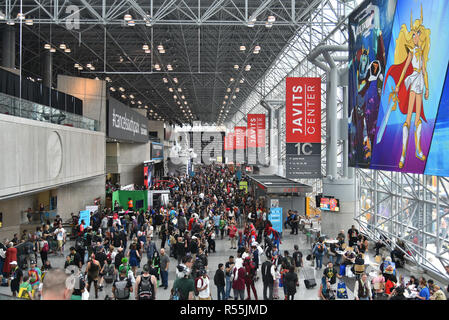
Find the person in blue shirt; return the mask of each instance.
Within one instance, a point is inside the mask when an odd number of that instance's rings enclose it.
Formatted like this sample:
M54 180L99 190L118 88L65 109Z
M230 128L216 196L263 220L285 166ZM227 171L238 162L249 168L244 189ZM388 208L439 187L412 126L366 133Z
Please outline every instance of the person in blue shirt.
M220 216L217 211L213 217L215 231L217 238L219 234L220 217Z
M430 292L425 279L421 277L419 285L420 291L417 297L415 297L419 300L429 300L430 298Z

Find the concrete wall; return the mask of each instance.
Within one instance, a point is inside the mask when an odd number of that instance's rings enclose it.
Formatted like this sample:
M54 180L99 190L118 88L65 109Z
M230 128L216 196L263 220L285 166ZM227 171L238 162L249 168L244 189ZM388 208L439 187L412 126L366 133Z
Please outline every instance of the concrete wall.
M26 192L35 192L45 189L55 188L63 184L71 183L105 174L105 133L91 131L32 120L6 115L0 115L0 144L1 148L0 159L0 200L14 196L19 196Z
M57 90L58 90L76 97L83 100L83 116L92 119L100 121L100 131L106 133L106 81L84 78L67 76L63 75L58 75L57 84Z
M148 120L148 131L153 131L151 132L157 131L158 133L158 137L162 143L164 140L164 124L162 121Z
M128 143L119 143L119 154L118 161L120 177L120 184L123 186L135 183L139 185L143 185L143 162L151 159L150 156L150 143L144 144L140 144L136 143L132 144Z
M58 209L58 213L64 221L69 218L71 212L76 213L81 210L84 210L86 205L94 205L94 199L100 197L103 205L105 202L105 186L106 174L98 177L80 182L72 184L65 185L57 189Z
M27 196L12 198L14 199L0 201L0 210L3 214L3 226L0 230L0 241L6 238L11 239L15 233L19 233L20 229L20 224L28 221L26 215L26 214L21 213L31 207L35 209L38 202L37 195L27 195Z

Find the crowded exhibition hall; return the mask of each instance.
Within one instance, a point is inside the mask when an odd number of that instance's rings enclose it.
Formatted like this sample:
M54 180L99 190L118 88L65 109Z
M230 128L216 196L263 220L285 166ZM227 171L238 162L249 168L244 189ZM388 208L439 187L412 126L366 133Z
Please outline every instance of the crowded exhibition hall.
M291 300L324 301L350 302L349 311L362 299L391 306L398 299L417 305L419 300L447 300L449 293L449 163L444 160L449 151L449 34L446 30L449 8L447 0L17 0L0 0L0 225L0 301L65 300L72 305L78 300L173 301L174 308L165 308L167 319L182 316L277 316ZM224 300L221 309L201 300Z

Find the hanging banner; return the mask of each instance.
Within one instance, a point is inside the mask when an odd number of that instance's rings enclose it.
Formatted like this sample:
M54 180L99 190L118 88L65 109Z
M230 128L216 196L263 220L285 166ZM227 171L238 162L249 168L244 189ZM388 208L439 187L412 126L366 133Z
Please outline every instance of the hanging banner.
M224 140L224 150L234 150L235 148L235 137L234 133L227 133Z
M236 127L234 128L235 132L235 149L239 150L244 149L246 149L246 127Z
M248 148L255 147L265 147L265 122L266 122L265 118L265 114L247 114L247 132Z
M304 142L313 143L321 143L321 80L318 76L317 78L286 78L286 143L292 143Z

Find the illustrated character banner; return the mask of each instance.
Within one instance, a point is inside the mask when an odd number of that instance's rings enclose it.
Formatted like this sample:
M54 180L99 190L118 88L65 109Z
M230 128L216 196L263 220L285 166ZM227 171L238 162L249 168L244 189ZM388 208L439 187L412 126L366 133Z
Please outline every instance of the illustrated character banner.
M424 174L445 175L449 173L449 165L442 164L440 159L447 151L449 146L445 134L448 119L447 104L439 103L447 99L444 89L449 58L449 33L445 31L445 17L449 17L449 2L441 0L381 0L369 2L351 16L350 48L351 60L349 81L350 89L349 105L350 119L349 129L350 145L349 162L351 166L366 168Z

